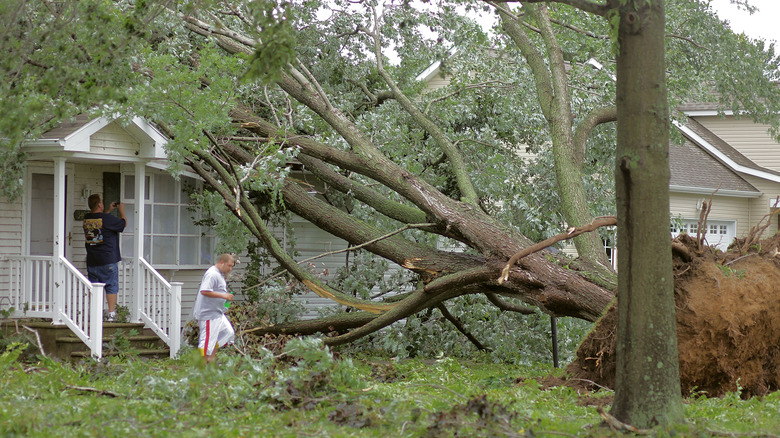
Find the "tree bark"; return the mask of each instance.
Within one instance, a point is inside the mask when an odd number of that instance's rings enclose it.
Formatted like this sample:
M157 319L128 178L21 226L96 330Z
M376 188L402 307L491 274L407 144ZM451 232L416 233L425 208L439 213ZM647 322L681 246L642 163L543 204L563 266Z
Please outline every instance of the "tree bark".
M615 178L616 182L618 225L618 321L616 355L617 360L615 397L611 413L620 421L642 428L682 422L683 414L679 375L671 250L669 235L669 165L668 161L669 125L667 97L665 79L664 4L662 0L630 1L616 8L619 15L617 71L617 148Z
M584 139L578 142L582 137L586 137L595 125L591 118L585 118L583 128L578 128L575 136L574 119L565 62L562 49L554 33L546 5L524 5L524 10L538 22L547 55L545 59L526 33L519 17L512 16L506 11L499 9L499 14L505 31L519 48L528 65L532 70L541 111L547 121L550 131L556 180L561 206L561 211L569 227L580 227L593 221L582 176ZM581 258L610 267L599 233L587 233L575 237L573 241ZM609 119L595 119L603 123Z

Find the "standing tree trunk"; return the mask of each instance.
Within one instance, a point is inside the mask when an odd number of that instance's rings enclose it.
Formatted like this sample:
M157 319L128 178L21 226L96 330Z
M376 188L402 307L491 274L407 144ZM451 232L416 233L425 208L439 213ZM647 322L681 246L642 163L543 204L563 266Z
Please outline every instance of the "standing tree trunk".
M668 159L669 129L667 95L665 82L664 29L665 12L663 0L629 1L618 8L619 17L617 71L617 129L616 182L618 229L618 308L616 389L612 414L621 421L640 427L670 424L683 421L683 414L679 374L671 251L669 235L669 183L670 175Z

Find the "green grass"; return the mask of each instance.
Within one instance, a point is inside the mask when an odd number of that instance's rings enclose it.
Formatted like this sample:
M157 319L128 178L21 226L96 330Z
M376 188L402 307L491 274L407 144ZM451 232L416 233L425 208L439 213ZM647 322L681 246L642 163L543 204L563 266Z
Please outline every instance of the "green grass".
M520 366L448 359L396 361L368 356L334 359L330 352L314 344L302 342L291 346L283 355L251 359L222 353L216 366L205 366L189 352L177 360L142 360L131 356L65 365L45 358L34 364L17 362L19 351L11 349L0 356L0 436L49 437L111 436L232 437L355 437L608 436L626 436L601 426L601 418L593 405L583 405L584 398L568 387L543 388L538 382L557 371L548 365ZM650 436L770 436L780 429L780 396L775 392L765 397L742 400L734 393L716 400L701 396L686 400L687 423L668 430L653 430ZM612 393L603 391L588 396L608 401Z

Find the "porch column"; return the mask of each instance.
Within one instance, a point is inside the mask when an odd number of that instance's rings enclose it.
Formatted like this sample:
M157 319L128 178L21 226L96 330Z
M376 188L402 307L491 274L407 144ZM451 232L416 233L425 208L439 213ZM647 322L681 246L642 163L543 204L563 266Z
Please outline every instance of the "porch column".
M144 295L143 284L144 272L141 262L144 252L144 227L145 219L144 215L145 209L145 171L146 163L138 161L135 165L135 222L133 231L135 236L134 247L134 269L135 277L131 297L131 308L130 317L132 322L140 322L141 309L144 304L143 299Z
M65 228L66 200L65 192L66 182L66 161L64 157L56 157L54 160L54 205L53 212L54 216L53 227L52 275L54 307L53 324L63 324L61 315L65 312L65 294L64 273L60 261L65 257L65 244L66 232Z

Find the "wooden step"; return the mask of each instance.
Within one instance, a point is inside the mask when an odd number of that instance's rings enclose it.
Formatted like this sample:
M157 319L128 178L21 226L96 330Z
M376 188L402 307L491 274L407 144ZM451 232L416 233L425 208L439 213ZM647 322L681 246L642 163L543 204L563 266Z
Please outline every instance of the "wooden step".
M159 349L133 349L131 354L143 357L152 358L166 358L170 356L170 350L167 348L161 348ZM88 350L72 351L69 358L78 359L87 358L91 357L91 352ZM103 357L117 356L123 353L127 353L129 352L109 351L103 350Z
M22 325L26 326L38 332L43 347L47 355L58 357L65 360L73 360L85 357L90 357L91 353L85 344L65 325L52 325L51 321L29 320L17 320L0 324L0 328L7 333L16 330L17 324L20 330ZM116 331L121 331L121 337L127 340L134 354L147 357L169 357L169 349L153 330L144 327L143 323L115 323L103 322L103 356L110 356L121 353L111 348L106 348L106 343L110 343L114 340ZM130 336L131 331L135 331L136 335Z
M132 344L136 344L144 342L157 344L158 343L165 345L160 338L154 335L136 335L132 336L123 336ZM57 342L62 343L84 343L78 337L74 336L66 336L64 337L57 338ZM104 343L110 342L116 339L116 336L104 335L103 340Z

